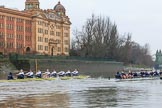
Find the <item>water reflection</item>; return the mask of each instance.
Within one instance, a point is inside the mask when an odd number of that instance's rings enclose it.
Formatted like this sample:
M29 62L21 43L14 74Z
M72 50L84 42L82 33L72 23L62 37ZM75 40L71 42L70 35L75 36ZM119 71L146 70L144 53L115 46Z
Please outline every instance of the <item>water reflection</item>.
M24 97L18 97L14 98L12 97L7 99L0 102L0 107L5 108L69 108L69 97L65 94L46 94L39 96L35 96L31 95Z
M90 88L87 92L87 96L85 96L87 101L87 106L90 105L91 105L89 108L99 107L104 108L110 106L108 107L113 107L117 106L117 92L116 88L107 88L103 87L99 88L95 87L96 88Z
M138 81L116 82L114 80L102 79L83 79L81 80L64 80L46 81L42 81L38 82L34 81L33 82L7 83L0 83L0 108L56 108L113 108L111 107L120 108L146 108L144 107L151 108L160 108L161 104L160 100L162 99L161 95L162 93L161 88L162 90L162 86L161 80Z

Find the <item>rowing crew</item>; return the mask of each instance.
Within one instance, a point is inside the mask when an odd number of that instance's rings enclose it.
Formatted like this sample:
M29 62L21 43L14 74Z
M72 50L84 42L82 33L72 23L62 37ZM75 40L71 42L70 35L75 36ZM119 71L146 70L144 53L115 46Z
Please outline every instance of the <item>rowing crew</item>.
M143 71L141 72L133 72L129 71L128 73L122 72L117 72L115 76L116 79L127 79L134 78L147 77L156 77L162 75L162 72L156 72L158 71L152 72L146 72L148 71L144 72Z
M36 73L36 77L41 78L41 75L43 75L43 78L55 77L59 76L60 77L68 76L69 77L74 76L78 76L79 74L78 70L76 69L72 72L71 73L69 69L67 72L61 71L57 73L56 70L53 70L53 72L50 72L48 68L46 72L42 74L40 70Z
M33 70L31 70L25 74L23 70L21 69L19 73L17 74L15 75L17 75L17 79L24 79L26 75L27 78L34 78L32 77L40 78L44 78L57 77L57 76L61 77L68 76L69 77L74 76L78 76L79 74L78 70L76 69L72 72L71 73L69 69L67 72L61 71L57 73L56 70L53 70L53 72L50 72L49 69L45 70L47 71L43 73L39 70L37 71L35 75L34 74L32 71ZM11 72L10 72L8 76L8 80L12 80L13 78L13 76Z

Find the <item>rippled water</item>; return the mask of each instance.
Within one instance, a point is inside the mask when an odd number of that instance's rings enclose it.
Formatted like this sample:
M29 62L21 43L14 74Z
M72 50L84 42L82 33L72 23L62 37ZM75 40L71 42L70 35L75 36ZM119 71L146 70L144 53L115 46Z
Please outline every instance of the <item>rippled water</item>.
M113 79L110 80L106 79L94 79L88 78L90 79L84 79L80 80L74 79L69 80L65 80L43 81L20 82L12 82L0 83L0 108L161 108L162 102L161 103L162 97L161 98L162 90L162 80L151 80L131 81L127 81L117 82Z

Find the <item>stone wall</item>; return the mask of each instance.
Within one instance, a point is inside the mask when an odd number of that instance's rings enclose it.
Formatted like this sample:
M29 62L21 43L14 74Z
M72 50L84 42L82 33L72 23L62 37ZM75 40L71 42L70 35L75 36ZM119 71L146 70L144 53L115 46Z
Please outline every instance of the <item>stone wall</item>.
M45 72L47 68L48 69L51 71L54 69L58 72L62 70L65 71L69 70L72 71L75 69L78 69L80 74L86 75L90 75L92 77L102 77L106 78L110 77L114 77L115 72L119 70L123 69L123 64L119 62L100 61L94 61L76 60L49 60L51 59L45 60L41 59L36 61L33 59L29 60L21 60L13 61L12 64L9 60L1 61L0 64L0 70L1 74L4 73L5 77L8 72L18 73L17 72L21 69L22 69L26 72L28 72L31 68L33 72L36 72L36 62L37 64L37 71L38 69L41 70L43 72ZM16 65L13 65L14 64Z
M34 61L36 60L30 60L30 68L34 71L36 71L36 63L37 65L37 71L38 69L41 70L43 72L45 72L48 68L51 72L54 68L57 72L62 70L65 71L69 70L73 71L74 69L78 69L80 73L80 74L89 75L93 77L114 77L115 72L119 70L123 69L123 64L119 62L115 62L101 61L87 61L71 60L40 60Z

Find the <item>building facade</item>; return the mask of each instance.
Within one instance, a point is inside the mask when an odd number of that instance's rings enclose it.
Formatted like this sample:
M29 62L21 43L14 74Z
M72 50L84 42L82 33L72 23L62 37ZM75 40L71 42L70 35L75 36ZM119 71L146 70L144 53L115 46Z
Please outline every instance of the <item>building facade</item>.
M0 7L0 53L6 55L10 53L26 54L27 53L43 55L52 55L50 56L59 55L69 55L70 43L70 27L71 23L69 18L66 14L66 10L63 5L59 2L55 5L53 9L48 9L44 10L40 9L39 2L39 0L26 0L25 5L25 9L22 11L6 8L3 6Z

